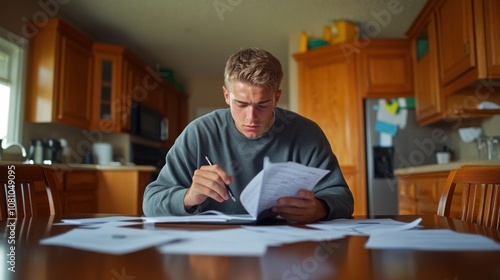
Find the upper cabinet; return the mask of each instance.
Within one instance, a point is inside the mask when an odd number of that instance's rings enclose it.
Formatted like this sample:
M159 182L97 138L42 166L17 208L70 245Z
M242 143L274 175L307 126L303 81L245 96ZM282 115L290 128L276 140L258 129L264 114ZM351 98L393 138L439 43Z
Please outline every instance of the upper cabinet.
M414 92L413 87L413 83L410 48L410 44L408 40L371 40L359 53L359 67L361 75L359 80L360 88L363 97L383 97L388 98L392 97L413 96Z
M91 128L115 132L130 132L130 119L132 103L138 103L150 109L160 113L169 121L167 130L169 135L164 145L171 146L176 137L181 131L187 122L181 112L187 112L187 103L178 102L185 95L162 78L150 67L122 46L97 42L93 46L94 71L93 86L93 119Z
M476 60L476 46L474 38L474 30L472 4L472 0L456 0L450 1L448 0L441 3L437 8L435 14L437 33L439 62L440 64L440 83L445 86L469 71L474 69L477 65Z
M439 55L441 79L445 95L453 93L481 79L500 78L500 56L498 49L500 42L499 34L500 30L500 21L497 16L500 12L500 2L493 0L464 0L454 1L448 0L443 2L436 8L436 24Z
M168 120L170 127L166 128L170 137L161 143L164 146L170 146L187 123L187 96L163 78L137 56L122 46L93 41L59 19L50 19L47 23L30 42L27 108L27 121L42 123L58 123L106 132L131 132L131 110L134 101L158 112Z
M484 38L486 46L485 52L486 64L486 72L490 74L491 76L496 78L500 78L500 51L499 53L500 45L500 21L498 15L500 12L500 1L489 0L484 2L482 8L484 20Z
M85 128L89 128L91 121L91 111L92 99L91 88L92 58L91 51L92 41L60 20L55 19L48 21L46 25L40 28L36 36L30 40L26 108L26 117L29 122L51 122L65 124Z
M498 51L500 40L498 35L500 31L500 20L494 16L500 13L500 2L493 0L439 0L429 1L408 31L412 46L412 57L414 70L415 90L418 121L423 125L448 119L487 116L500 113L500 110L478 110L478 104L484 101L492 101L500 104L500 96L498 92L500 85L495 79L500 78L500 55Z
M129 131L130 127L130 123L129 119L130 113L130 105L125 79L127 75L126 64L123 57L125 52L125 48L118 46L101 43L94 43L93 48L93 60L94 64L93 79L93 112L91 128L114 132Z
M439 73L437 49L436 27L434 17L426 17L426 19L415 26L411 40L411 49L414 71L416 111L416 117L419 122L424 124L428 121L440 118L443 111L443 98L441 92L439 77Z

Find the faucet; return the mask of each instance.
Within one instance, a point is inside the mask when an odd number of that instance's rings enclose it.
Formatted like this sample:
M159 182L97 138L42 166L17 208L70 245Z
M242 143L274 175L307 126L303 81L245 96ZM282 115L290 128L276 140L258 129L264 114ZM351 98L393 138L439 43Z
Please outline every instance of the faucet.
M5 149L3 143L3 139L0 139L0 162L3 158L3 151L11 147L12 146L16 146L20 148L23 157L25 160L27 156L25 147L21 144L17 142L12 142L5 145Z

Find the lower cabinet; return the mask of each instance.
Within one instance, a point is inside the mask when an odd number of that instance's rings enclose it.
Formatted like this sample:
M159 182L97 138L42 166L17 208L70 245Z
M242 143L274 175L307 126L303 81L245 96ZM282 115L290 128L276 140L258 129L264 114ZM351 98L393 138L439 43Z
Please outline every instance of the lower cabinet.
M63 173L63 189L60 193L61 203L63 213L97 213L97 191L98 187L97 174L95 171L78 170L76 171L68 171Z
M109 170L104 171L96 171L99 187L97 193L97 208L99 213L134 215L143 215L142 204L144 190L151 180L151 172L147 171L128 170L124 171L120 170Z
M439 205L439 201L445 185L449 172L444 170L443 172L423 173L404 175L398 176L398 188L399 210L399 215L410 214L436 214ZM459 216L461 200L461 193L459 188L457 188L454 195L452 207L452 217L457 217Z
M56 178L60 183L58 186L60 201L63 214L76 213L100 213L133 215L143 215L142 208L143 193L146 187L151 181L152 171L126 170L77 170L56 170ZM37 199L37 214L49 214L49 209L45 190L43 186L36 185Z

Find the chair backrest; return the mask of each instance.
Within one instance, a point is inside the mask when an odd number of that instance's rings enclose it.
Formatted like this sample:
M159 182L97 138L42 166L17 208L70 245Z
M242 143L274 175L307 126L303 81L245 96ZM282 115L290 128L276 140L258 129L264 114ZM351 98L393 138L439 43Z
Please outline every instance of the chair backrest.
M453 195L457 187L461 187L462 195L460 213L460 218L466 221L475 223L496 229L500 229L500 166L480 165L482 166L463 166L457 169L451 171L447 179L444 190L441 196L437 214L441 216L450 217Z
M62 212L58 192L60 184L56 179L53 171L49 168L38 165L24 164L0 165L0 181L2 188L0 191L0 219L5 220L9 218L24 218L53 215L57 217L61 216Z

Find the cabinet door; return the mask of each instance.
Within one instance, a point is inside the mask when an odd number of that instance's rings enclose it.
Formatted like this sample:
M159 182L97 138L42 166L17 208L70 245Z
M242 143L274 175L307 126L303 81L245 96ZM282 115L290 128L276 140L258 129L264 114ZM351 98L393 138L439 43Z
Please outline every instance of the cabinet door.
M416 186L416 182L403 176L404 177L398 177L398 215L417 214L417 206L416 189L415 191Z
M62 193L62 205L64 213L97 213L97 195L98 183L96 171L72 171L65 173L64 182L64 190Z
M299 112L304 116L313 120L322 128L328 139L332 148L338 159L342 170L349 183L355 202L355 215L366 214L366 193L364 181L363 165L360 159L362 135L360 128L362 113L359 111L362 103L358 98L356 91L356 63L355 59L347 60L339 46L329 46L322 50L305 54L297 57L299 64Z
M123 49L112 46L108 46L101 44L95 44L93 51L93 66L94 70L93 77L93 115L92 128L105 132L122 132L122 118L128 119L128 109L125 95L123 92L123 64L122 55Z
M411 64L410 47L409 42L405 40L380 40L372 43L365 48L360 54L360 67L361 73L359 81L361 93L363 97L370 97L385 98L407 96L413 96L413 81Z
M484 0L484 14L486 49L486 53L487 71L489 75L496 78L500 78L500 52L498 51L500 48L500 20L498 16L500 13L500 1L494 0Z
M60 67L58 73L58 83L59 87L54 101L56 105L54 120L60 123L77 126L84 128L89 128L91 121L91 104L92 100L90 86L92 66L91 50L89 46L83 46L68 36L61 35L61 50Z
M414 69L415 90L416 110L417 121L422 124L426 124L440 116L443 111L443 100L440 85L438 78L438 63L435 28L435 21L432 16L418 36L412 39L412 53Z
M408 175L398 176L398 184L399 214L436 214L441 196L449 173L447 170L442 172L426 173L421 173ZM453 217L459 217L459 215L461 204L461 188L457 187L454 194L452 202L451 215Z
M472 5L471 0L447 0L436 10L437 20L437 30L441 77L441 84L445 85L476 66L476 55L472 15Z

